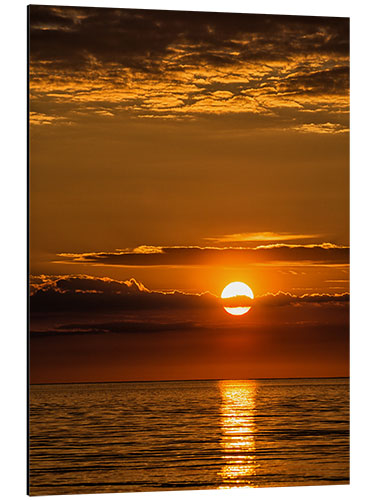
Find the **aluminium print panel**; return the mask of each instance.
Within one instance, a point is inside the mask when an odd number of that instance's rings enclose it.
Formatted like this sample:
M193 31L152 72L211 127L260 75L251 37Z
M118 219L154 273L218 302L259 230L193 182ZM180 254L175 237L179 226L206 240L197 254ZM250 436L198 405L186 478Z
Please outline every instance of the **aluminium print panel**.
M347 18L71 7L31 5L29 9L29 167L30 179L29 494L36 495L340 484L349 483L349 23Z

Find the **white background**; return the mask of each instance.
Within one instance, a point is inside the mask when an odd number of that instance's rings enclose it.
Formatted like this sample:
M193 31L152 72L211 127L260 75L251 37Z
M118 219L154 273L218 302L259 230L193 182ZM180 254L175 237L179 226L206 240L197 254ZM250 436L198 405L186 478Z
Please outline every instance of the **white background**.
M61 2L40 1L41 4L165 9L284 14L339 16L351 17L351 275L351 486L340 486L228 490L214 491L119 494L57 496L51 498L92 499L133 498L137 500L172 500L267 499L348 499L373 497L375 491L374 476L374 378L375 353L373 337L375 333L372 296L375 278L374 269L375 186L374 179L375 156L374 97L374 49L374 9L371 1L321 0L306 1L276 0L251 1L193 0L86 1L82 0ZM1 388L0 401L1 414L0 469L0 495L8 500L26 498L26 154L26 6L27 0L7 0L2 2L0 22L1 50L0 68L1 98L1 161L0 165L1 209L0 243L1 259L0 309L3 319L0 331L1 344L0 373Z

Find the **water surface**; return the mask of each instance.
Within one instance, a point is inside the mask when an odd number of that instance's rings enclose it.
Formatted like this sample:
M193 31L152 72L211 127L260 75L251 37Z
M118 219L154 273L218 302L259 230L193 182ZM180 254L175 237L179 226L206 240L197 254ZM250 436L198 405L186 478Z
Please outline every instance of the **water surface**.
M87 384L32 385L30 393L30 495L221 488L345 484L349 482L349 379L278 379L274 380L196 381Z

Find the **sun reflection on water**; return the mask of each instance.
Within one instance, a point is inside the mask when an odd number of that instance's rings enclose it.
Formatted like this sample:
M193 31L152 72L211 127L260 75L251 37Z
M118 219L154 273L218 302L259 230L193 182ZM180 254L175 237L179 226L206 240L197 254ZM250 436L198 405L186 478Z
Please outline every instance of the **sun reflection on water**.
M259 465L256 463L255 448L256 422L255 424L256 390L257 383L254 381L220 381L219 386L222 400L221 415L222 440L221 442L225 464L222 468L220 475L224 484L222 488L250 486L255 486L254 481L256 475L256 471Z

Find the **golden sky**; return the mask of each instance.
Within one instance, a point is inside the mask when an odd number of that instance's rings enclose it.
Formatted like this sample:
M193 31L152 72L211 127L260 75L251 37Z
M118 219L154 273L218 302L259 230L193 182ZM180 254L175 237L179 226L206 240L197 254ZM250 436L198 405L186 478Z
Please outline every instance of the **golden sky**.
M31 381L125 380L307 376L343 376L348 374L349 224L349 20L337 18L30 6L30 234L31 308ZM241 318L232 318L223 310L219 294L230 281L244 281L256 294L251 311Z

